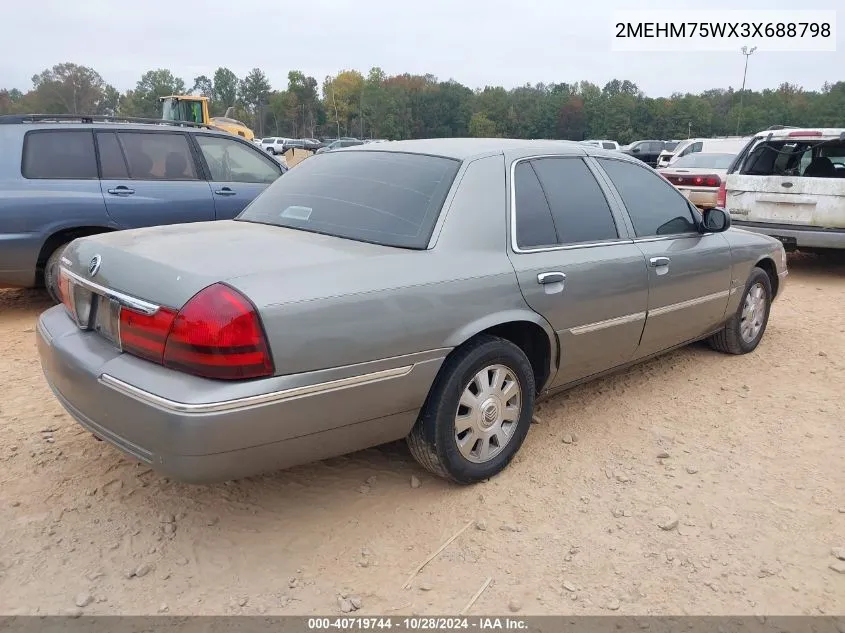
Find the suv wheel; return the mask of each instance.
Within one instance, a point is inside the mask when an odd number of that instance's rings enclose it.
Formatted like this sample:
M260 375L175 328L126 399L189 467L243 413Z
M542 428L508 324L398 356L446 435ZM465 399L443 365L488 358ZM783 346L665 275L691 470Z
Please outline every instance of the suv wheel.
M49 257L45 265L43 274L45 287L48 293L55 303L61 303L62 301L58 286L59 280L59 262L68 243L65 243L56 248Z
M461 484L469 484L489 478L503 470L521 447L530 427L535 398L535 385L532 367L524 352L511 342L497 337L485 335L478 337L457 350L446 361L433 385L419 418L407 439L411 453L420 464L432 473Z

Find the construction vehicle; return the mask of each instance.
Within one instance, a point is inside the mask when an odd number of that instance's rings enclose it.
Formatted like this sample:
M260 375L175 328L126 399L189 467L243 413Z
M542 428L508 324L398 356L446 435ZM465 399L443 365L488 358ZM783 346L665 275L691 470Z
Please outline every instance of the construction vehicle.
M250 141L254 139L254 133L246 124L231 117L234 111L233 107L228 108L224 117L209 117L209 98L204 96L178 95L171 95L158 99L162 104L162 120L183 121L210 126L244 138Z

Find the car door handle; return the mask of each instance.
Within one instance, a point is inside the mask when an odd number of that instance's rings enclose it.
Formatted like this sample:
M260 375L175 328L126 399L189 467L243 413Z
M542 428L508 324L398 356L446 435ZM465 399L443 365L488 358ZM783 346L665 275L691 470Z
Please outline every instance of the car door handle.
M566 277L566 276L563 272L555 271L540 273L537 276L537 280L539 284L563 283Z
M667 257L654 257L649 260L651 266L656 268L657 267L668 266L670 263L670 259Z
M214 191L215 195L226 196L231 196L236 195L236 192L231 189L228 187L222 187L221 189Z
M135 193L135 191L125 186L121 185L111 189L108 189L107 192L112 195L130 195Z

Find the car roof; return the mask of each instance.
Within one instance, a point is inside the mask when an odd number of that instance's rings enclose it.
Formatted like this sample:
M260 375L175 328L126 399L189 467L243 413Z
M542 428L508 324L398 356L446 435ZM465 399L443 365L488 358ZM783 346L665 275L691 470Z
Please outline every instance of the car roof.
M845 133L845 128L827 128L807 126L807 127L788 127L776 130L764 130L753 136L758 137L767 137L771 135L772 139L803 138L818 138L819 132L823 138L835 138ZM795 133L804 131L809 133L806 135L800 135Z
M388 141L376 144L371 143L351 148L346 148L336 151L368 151L414 153L445 157L460 160L466 160L499 154L510 153L525 155L539 154L562 155L587 155L620 158L620 154L574 141L554 140L537 140L486 138L437 138L399 141ZM633 162L641 162L636 159L624 158Z

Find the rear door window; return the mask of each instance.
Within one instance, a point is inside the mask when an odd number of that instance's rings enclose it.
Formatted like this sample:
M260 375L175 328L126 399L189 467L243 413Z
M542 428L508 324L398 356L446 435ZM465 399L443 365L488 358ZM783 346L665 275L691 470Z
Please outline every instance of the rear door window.
M546 158L531 161L549 205L557 234L557 244L571 244L617 240L618 233L609 205L597 181L583 160L579 158Z
M119 143L116 134L112 132L99 132L96 134L102 178L105 179L123 179L129 177L128 169Z
M96 156L94 146L93 133L89 130L40 130L28 132L25 136L21 169L23 177L30 179L98 179Z
M194 158L185 134L163 133L119 132L118 137L128 163L130 178L137 180L163 180L174 181L199 179Z
M529 249L547 246L555 246L558 242L557 234L549 205L535 170L529 161L522 161L517 164L514 170L514 177L515 223L516 242L519 249Z

